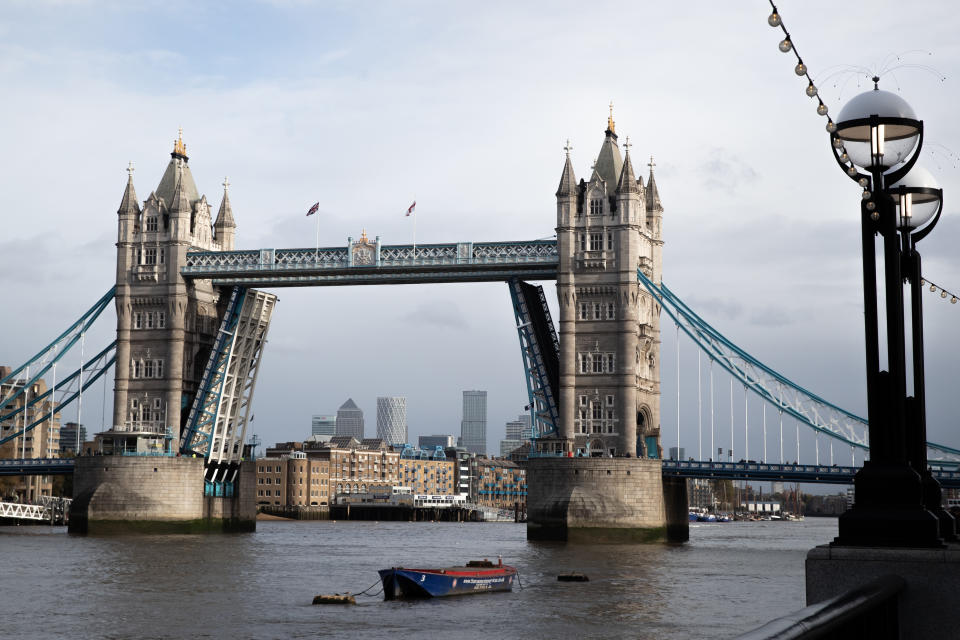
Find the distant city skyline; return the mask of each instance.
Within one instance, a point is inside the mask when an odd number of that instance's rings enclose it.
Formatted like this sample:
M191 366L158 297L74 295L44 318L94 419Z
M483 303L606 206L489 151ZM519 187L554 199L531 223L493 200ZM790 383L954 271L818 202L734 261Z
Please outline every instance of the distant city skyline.
M460 445L473 453L484 456L487 452L487 390L466 390L462 392L463 404L460 439Z
M391 445L408 443L408 427L406 417L406 398L401 396L377 397L376 428L376 436Z

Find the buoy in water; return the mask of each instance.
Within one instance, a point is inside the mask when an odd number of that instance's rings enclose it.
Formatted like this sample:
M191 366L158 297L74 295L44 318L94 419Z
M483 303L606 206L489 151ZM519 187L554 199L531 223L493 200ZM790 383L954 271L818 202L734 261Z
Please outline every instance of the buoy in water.
M340 594L323 594L314 596L312 603L313 605L324 604L356 604L356 600L354 596L349 594L342 595Z
M558 581L573 582L585 582L589 581L589 577L581 573L566 573L558 575Z

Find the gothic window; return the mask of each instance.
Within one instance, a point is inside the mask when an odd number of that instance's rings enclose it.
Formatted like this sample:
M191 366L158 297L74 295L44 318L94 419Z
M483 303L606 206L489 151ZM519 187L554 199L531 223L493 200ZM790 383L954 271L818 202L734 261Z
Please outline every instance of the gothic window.
M579 319L584 320L589 320L589 303L580 303L580 315Z
M145 378L154 378L154 361L147 359L144 364L144 369L143 373Z
M141 312L135 312L133 316L133 323L134 329L141 329L143 325L143 320Z
M616 354L612 353L605 354L606 366L606 373L615 373L615 355Z
M152 312L144 313L145 317L145 329L154 329L154 315Z
M582 407L587 405L587 398L585 395L581 395L580 397L579 395L579 403Z
M153 402L153 409L159 419L162 408L162 402L160 398L155 398Z
M613 234L609 232L608 232L606 236L606 249L608 250L612 250L613 248Z
M601 303L597 302L593 304L593 320L599 320L603 318L601 312L602 308Z
M610 320L614 320L616 316L615 311L615 304L611 302L607 303L607 308L606 319Z
M594 198L590 200L590 215L602 215L602 200L598 198Z
M603 373L603 358L601 354L592 354L592 373Z
M165 250L166 249L163 248L159 249L159 264L165 264Z
M161 311L162 312L157 312L156 317L156 328L161 329L165 328L165 312Z
M586 251L586 233L579 233L578 235L579 247L580 251Z
M601 251L603 247L602 243L603 235L602 233L590 233L590 251Z
M163 359L159 359L154 361L155 367L155 374L158 379L163 377Z
M148 217L146 220L146 231L151 232L157 232L157 219L154 215L154 217Z
M152 265L156 264L156 254L157 250L154 248L148 248L144 250L144 259L143 264L148 265Z
M611 408L614 404L614 396L612 395L607 395L605 399L606 405Z
M588 372L588 362L589 358L588 354L578 353L579 367L579 372L583 374Z
M138 360L134 360L132 363L132 370L131 377L135 379L141 377L141 371L142 363Z

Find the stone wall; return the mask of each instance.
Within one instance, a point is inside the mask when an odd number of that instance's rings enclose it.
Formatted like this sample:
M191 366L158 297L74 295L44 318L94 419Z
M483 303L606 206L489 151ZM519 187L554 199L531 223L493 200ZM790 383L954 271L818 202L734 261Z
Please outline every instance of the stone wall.
M645 541L666 540L667 522L662 481L661 460L630 458L575 458L531 458L527 466L528 489L528 539L595 540L610 539Z
M255 526L255 471L253 463L244 463L239 475L234 498L204 498L204 460L200 458L174 457L87 456L76 458L74 473L74 491L69 520L69 531L73 533L122 533L143 532L147 533L220 531L227 530L253 530Z

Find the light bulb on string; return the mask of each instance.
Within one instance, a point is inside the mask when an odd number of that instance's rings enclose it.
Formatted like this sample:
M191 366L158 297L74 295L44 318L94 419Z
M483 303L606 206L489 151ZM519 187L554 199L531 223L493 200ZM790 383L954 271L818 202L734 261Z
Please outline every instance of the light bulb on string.
M945 290L941 290L941 298L945 298L944 299L947 297L947 293Z
M864 200L868 200L870 199L872 195L870 191L864 190L862 194L862 199Z
M777 27L781 25L781 20L779 15L775 10L768 18L768 24L772 27Z
M930 290L931 292L935 292L936 290L936 286L932 284L931 283Z
M826 104L820 102L817 108L817 113L822 116L826 116L828 112L828 108Z
M811 81L806 89L806 95L811 98L817 95L818 91L815 85Z
M867 201L866 206L867 210L872 211L874 211L876 207L875 203L871 201Z
M954 295L951 299L951 304L955 304L957 303L957 299Z
M858 181L859 185L865 189L869 186L869 182L867 178L860 178Z
M803 76L807 74L807 69L804 63L801 60L795 67L795 74L798 76Z
M837 129L837 125L833 121L828 119L828 122L826 126L826 130L830 133L834 133Z
M792 48L792 44L789 38L786 38L779 43L779 51L786 53L790 52Z
M839 149L843 147L843 140L839 138L833 138L832 143L833 147Z
M926 283L925 279L921 279L920 282L920 286L925 286L926 284Z
M850 166L847 170L848 175L852 177L856 177L858 175L858 171L855 166Z

